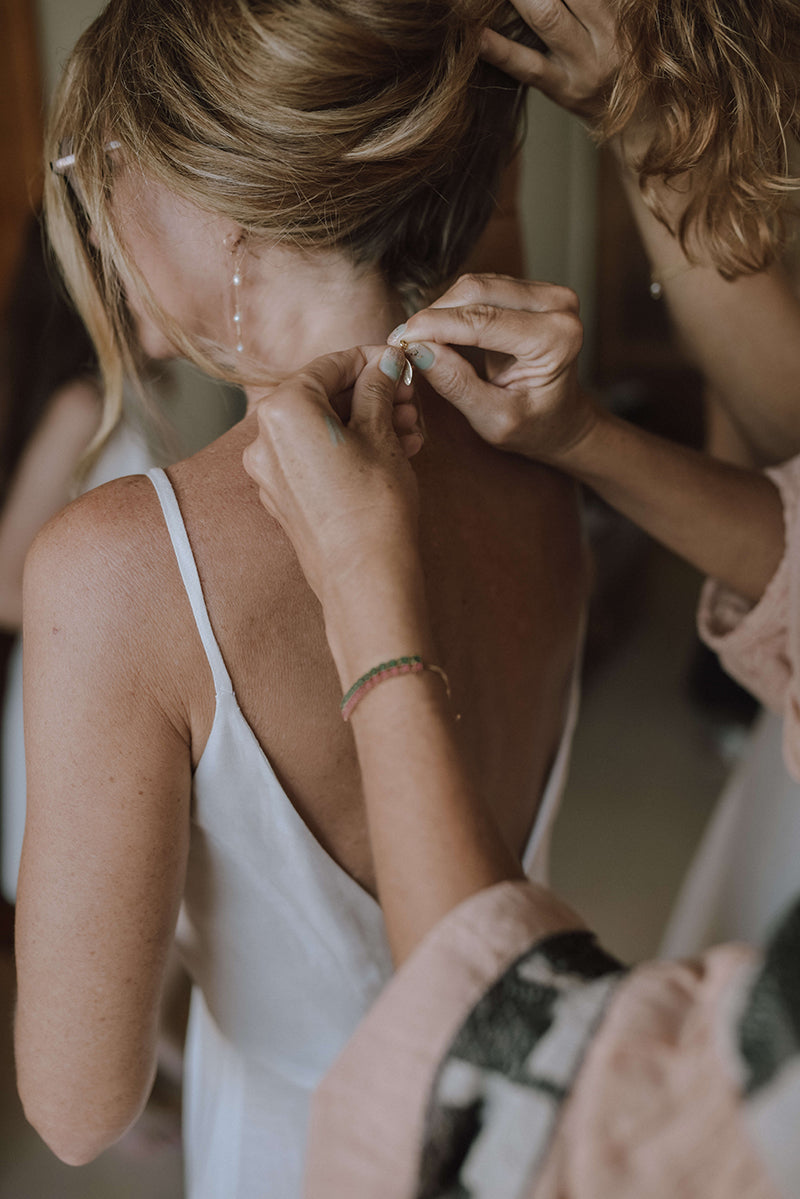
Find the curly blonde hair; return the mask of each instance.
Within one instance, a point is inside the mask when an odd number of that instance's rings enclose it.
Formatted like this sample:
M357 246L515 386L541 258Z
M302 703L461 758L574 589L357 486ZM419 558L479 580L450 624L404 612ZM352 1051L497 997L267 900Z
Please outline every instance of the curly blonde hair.
M501 0L336 0L112 0L76 45L55 100L47 134L48 155L54 159L67 146L74 159L70 188L58 177L47 181L46 208L50 233L67 282L97 346L110 399L96 449L116 422L121 375L134 369L135 359L119 276L134 278L145 302L179 350L212 373L235 379L237 374L205 345L189 339L157 306L128 254L111 205L115 153L108 153L109 141L118 143L125 162L197 206L236 221L253 240L302 248L340 248L356 263L377 266L389 284L414 300L445 284L464 262L490 214L499 177L518 143L525 89L479 59L480 31L491 19L526 37L513 8Z
M789 142L800 134L798 95L800 87L800 4L795 0L617 0L620 67L601 132L606 138L625 130L633 120L644 120L651 131L647 146L635 164L644 198L661 221L673 228L653 185L656 180L674 181L691 171L694 179L691 198L673 230L689 257L711 262L728 279L766 267L784 247L787 196L798 184L789 167Z

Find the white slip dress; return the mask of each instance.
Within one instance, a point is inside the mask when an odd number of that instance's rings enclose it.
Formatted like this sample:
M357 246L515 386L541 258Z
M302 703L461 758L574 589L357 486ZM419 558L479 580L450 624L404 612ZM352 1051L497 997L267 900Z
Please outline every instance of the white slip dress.
M195 562L175 494L164 471L151 470L192 612L212 672L216 696L215 720L194 776L191 832L185 895L176 941L194 983L184 1069L184 1139L187 1199L300 1199L310 1096L393 972L380 906L322 847L291 803L239 707L225 663L209 619ZM536 880L545 881L548 835L563 789L578 704L577 668L560 743L524 857L525 868Z

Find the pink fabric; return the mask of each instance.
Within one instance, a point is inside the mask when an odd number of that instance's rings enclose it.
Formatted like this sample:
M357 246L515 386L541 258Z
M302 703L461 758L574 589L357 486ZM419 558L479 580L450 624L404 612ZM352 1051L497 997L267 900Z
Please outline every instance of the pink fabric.
M749 972L756 951L729 945L708 954L697 963L655 963L641 967L620 983L603 1021L594 1036L544 1162L522 1199L777 1199L742 1119L734 1070L725 1058L725 1016L732 986ZM500 974L536 940L580 923L549 893L528 883L508 884L485 890L448 915L395 976L320 1086L313 1102L305 1197L318 1199L413 1199L428 1097L441 1060L468 1012Z
M392 978L318 1088L313 1099L306 1165L305 1199L396 1199L413 1196L425 1111L433 1078L452 1038L487 986L536 940L568 928L584 928L580 919L546 889L530 883L503 883L468 899L436 926L398 973Z
M786 535L786 547L783 560L760 601L755 606L719 582L710 579L703 587L698 614L698 629L705 643L717 653L725 669L766 705L784 718L783 752L787 768L795 780L800 781L800 456L779 467L766 472L778 486L783 500Z
M730 992L748 971L756 953L745 946L727 946L713 950L694 963L651 963L638 968L617 990L600 1029L592 1041L544 1167L530 1192L529 1199L714 1199L777 1199L777 1194L759 1158L743 1118L733 1067L725 1059L725 1022Z

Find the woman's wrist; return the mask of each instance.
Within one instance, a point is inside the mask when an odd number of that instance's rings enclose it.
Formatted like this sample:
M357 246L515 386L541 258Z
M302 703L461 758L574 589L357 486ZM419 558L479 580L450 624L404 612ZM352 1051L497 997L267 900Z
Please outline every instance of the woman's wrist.
M598 423L602 422L608 412L591 395L578 388L576 398L571 402L572 410L568 420L561 417L562 427L555 436L551 433L545 439L545 445L538 443L541 433L535 422L530 427L530 442L526 445L527 438L523 435L515 447L518 452L569 474L573 474L573 464L591 453ZM546 445L548 440L557 444Z
M587 404L591 403L591 415L587 417L584 428L580 435L566 447L548 456L547 463L580 481L585 482L599 474L605 474L608 469L613 469L613 464L609 463L607 451L609 427L615 423L615 417L599 403L587 400Z
M370 563L330 583L326 590L323 605L326 633L344 692L367 671L390 659L417 654L430 661L432 654L432 643L421 563L416 553L410 561L406 555Z

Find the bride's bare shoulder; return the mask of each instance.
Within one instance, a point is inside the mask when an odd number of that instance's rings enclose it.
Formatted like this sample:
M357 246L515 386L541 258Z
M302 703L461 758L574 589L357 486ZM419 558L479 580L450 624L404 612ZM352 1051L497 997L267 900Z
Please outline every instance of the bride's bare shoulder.
M169 539L153 484L145 475L136 475L115 480L81 496L49 521L37 536L26 559L23 600L24 627L46 621L93 627L95 637L154 623L154 610L173 589L176 572L169 555Z
M104 574L119 571L129 564L156 556L161 541L159 523L160 505L153 485L146 475L134 475L114 480L88 492L69 504L48 522L36 537L29 555L28 568L42 560L51 570L72 573L98 568Z

